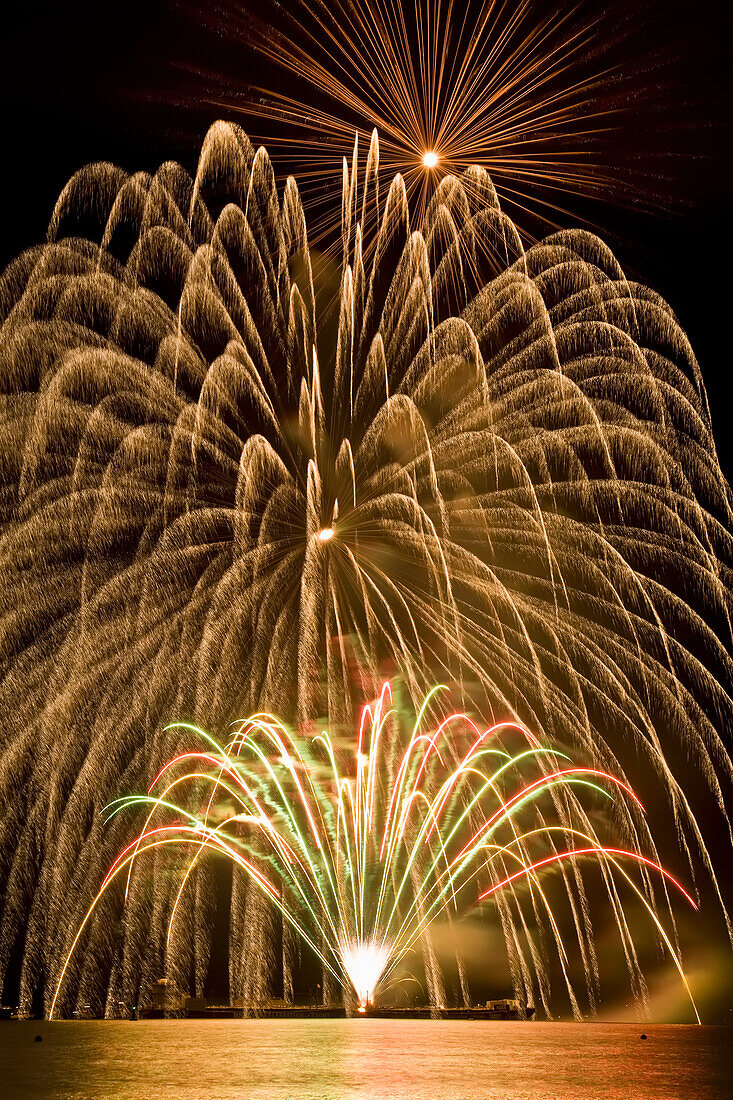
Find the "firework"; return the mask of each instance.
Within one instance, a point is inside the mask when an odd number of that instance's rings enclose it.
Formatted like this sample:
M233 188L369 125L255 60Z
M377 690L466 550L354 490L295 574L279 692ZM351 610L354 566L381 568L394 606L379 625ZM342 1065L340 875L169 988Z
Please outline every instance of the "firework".
M334 0L299 0L286 11L277 6L277 18L263 24L227 1L193 8L195 21L241 41L243 48L253 48L280 72L268 87L237 86L239 81L205 73L201 94L218 109L244 114L269 148L279 148L297 170L307 206L312 206L311 236L329 240L333 205L322 198L357 134L365 151L375 130L379 136L382 164L387 174L401 173L418 222L422 217L437 181L479 163L489 171L502 202L530 237L533 227L555 228L557 215L572 194L621 196L617 176L600 167L601 137L616 125L620 107L611 94L616 77L599 44L613 32L581 17L577 8L540 14L532 0L507 3L494 0L459 5L452 0ZM639 189L626 180L626 192L638 197Z
M56 205L47 243L14 261L0 282L3 411L0 567L1 677L0 971L21 944L21 1006L26 1012L41 995L46 1009L69 942L125 836L122 814L105 829L99 811L122 790L139 790L151 762L177 754L184 735L162 725L173 713L212 731L248 713L277 712L297 729L349 729L355 707L395 667L416 705L436 679L457 684L457 706L502 722L509 716L624 783L631 772L653 786L658 835L675 835L691 870L703 866L718 889L700 820L701 800L727 829L732 768L720 733L731 726L731 498L716 457L704 388L693 354L669 307L655 293L628 281L608 249L589 232L565 231L526 251L482 169L439 180L416 232L403 179L380 187L376 140L364 176L344 165L340 262L312 253L295 180L279 196L269 160L236 126L219 123L208 134L194 180L174 164L130 176L107 164L88 167L71 180ZM170 941L166 936L173 886L164 868L132 881L123 918L108 891L97 910L75 989L109 1013L164 972L190 966L200 995L209 963L214 882L207 863L196 864ZM229 950L231 995L250 1002L267 995L272 931L258 891L237 870L232 891ZM597 969L579 885L575 911L589 1007L598 1002ZM644 819L622 822L623 844L660 862ZM519 985L533 969L506 910L503 925ZM644 985L631 951L634 992L643 1001Z
M169 919L169 935L187 879L204 849L230 858L277 909L340 984L354 992L361 1012L373 1003L378 990L441 914L491 899L521 879L530 885L536 925L544 906L562 952L564 948L537 872L549 866L590 855L603 860L629 883L652 915L686 984L679 960L651 906L620 862L634 860L666 877L694 905L692 899L664 869L640 854L602 845L584 813L572 824L577 788L588 787L604 795L609 785L642 808L632 790L599 769L571 766L563 754L542 747L534 736L511 721L482 730L464 713L450 713L431 731L424 728L423 718L438 687L425 698L404 752L399 752L400 732L392 729L392 687L386 682L376 703L364 707L347 772L326 729L311 740L296 739L274 715L258 714L239 724L226 750L201 731L204 750L183 752L166 764L152 782L148 795L119 798L107 808L112 816L130 808L149 807L145 829L118 855L72 944L69 959L104 892L124 871L129 883L133 861L149 851L179 845L194 850ZM561 824L552 826L535 806L550 794L567 808ZM271 858L262 861L242 831L248 827L262 838ZM206 808L186 809L185 787L200 797L202 781ZM53 1016L69 962L67 958L49 1012ZM222 799L230 805L216 825L210 821ZM524 824L530 808L535 814L534 827ZM508 751L508 733L521 743ZM573 846L559 851L555 841Z

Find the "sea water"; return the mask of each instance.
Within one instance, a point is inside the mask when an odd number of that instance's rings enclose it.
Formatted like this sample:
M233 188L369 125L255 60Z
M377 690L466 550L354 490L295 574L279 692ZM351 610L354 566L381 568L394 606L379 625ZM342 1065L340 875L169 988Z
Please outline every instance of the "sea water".
M260 1100L504 1100L619 1100L655 1098L662 1100L716 1100L733 1095L733 1028L702 1026L356 1019L243 1020L0 1022L0 1097L7 1100Z

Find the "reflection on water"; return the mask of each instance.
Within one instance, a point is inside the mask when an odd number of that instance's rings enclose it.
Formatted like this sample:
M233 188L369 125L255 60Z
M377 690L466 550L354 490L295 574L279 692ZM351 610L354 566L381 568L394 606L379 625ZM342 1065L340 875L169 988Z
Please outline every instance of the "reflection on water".
M643 1025L648 1038L642 1042L640 1025L358 1020L262 1020L103 1022L8 1022L0 1024L0 1093L4 1100L63 1100L207 1100L352 1100L572 1100L650 1098L669 1100L714 1100L733 1093L733 1075L729 1065L733 1028Z

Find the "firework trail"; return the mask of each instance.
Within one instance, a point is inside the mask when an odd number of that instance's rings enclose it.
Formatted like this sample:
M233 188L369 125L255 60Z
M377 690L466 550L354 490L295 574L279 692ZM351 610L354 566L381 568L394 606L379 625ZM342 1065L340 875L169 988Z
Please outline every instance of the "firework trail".
M484 170L439 181L420 221L413 223L403 180L380 185L378 142L372 139L364 172L344 164L340 263L311 252L295 180L278 193L270 160L234 125L218 123L206 138L194 180L175 164L129 176L106 163L86 168L70 181L57 203L46 243L15 260L0 281L3 408L0 568L1 662L0 971L21 951L21 1007L50 1000L69 942L126 835L121 814L105 829L100 812L113 797L144 785L150 763L178 753L183 735L162 725L174 714L210 730L259 710L281 714L296 728L348 729L356 706L396 666L415 705L437 679L458 684L457 705L498 722L513 718L607 774L647 776L663 834L676 834L686 862L718 887L700 823L701 804L727 826L732 770L721 732L731 728L731 498L716 457L704 389L693 353L668 306L654 293L627 280L608 248L588 232L564 231L525 251ZM77 979L78 994L109 1012L172 966L191 967L200 993L210 961L213 878L206 863L195 867L170 944L166 929L175 886L164 872L134 878L123 918L105 894ZM266 996L272 916L244 875L236 874L231 894L230 996ZM567 873L590 1008L599 994L582 881ZM538 960L524 957L508 910L501 911L519 985ZM647 825L629 819L623 844L658 861ZM643 983L629 948L635 994L643 999Z
M571 766L564 754L542 747L534 736L513 722L482 729L463 713L450 713L431 731L422 720L440 686L427 695L402 754L396 746L405 743L393 726L392 687L386 682L377 701L364 707L346 773L327 730L310 739L295 738L275 716L260 713L240 723L226 750L200 730L203 749L179 753L158 772L146 796L119 797L107 809L110 817L130 808L144 807L149 811L144 829L116 858L72 943L49 1011L53 1017L72 954L105 891L124 872L130 882L134 861L148 851L177 846L193 851L169 918L169 940L184 887L203 850L230 858L263 894L364 1011L401 961L411 954L441 914L491 899L521 880L530 886L532 925L542 926L543 909L562 958L567 956L538 871L563 862L593 855L622 876L642 901L661 932L687 988L680 961L645 895L621 865L633 860L667 878L694 905L693 900L665 870L640 854L602 845L585 814L573 825L574 796L566 801L562 824L550 825L535 804L549 793L561 796L585 787L610 797L604 787L612 786L644 811L628 786L597 769ZM263 861L247 839L247 829L264 838L271 858ZM195 807L186 810L186 790L193 789ZM511 734L521 745L506 751ZM203 786L206 808L196 805Z

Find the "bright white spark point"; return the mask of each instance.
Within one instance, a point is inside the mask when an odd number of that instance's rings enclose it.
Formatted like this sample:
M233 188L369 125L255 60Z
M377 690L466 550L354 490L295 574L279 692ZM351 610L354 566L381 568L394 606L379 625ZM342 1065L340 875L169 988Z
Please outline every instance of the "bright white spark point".
M428 169L432 169L436 167L438 163L438 155L433 151L428 151L423 155L422 162L424 167Z
M363 1011L365 1007L373 1003L376 988L389 958L389 948L373 943L341 943L341 955L346 972L357 994L359 1002L359 1010Z
M319 532L318 537L321 541L328 541L333 537L335 533L332 528L324 528Z

